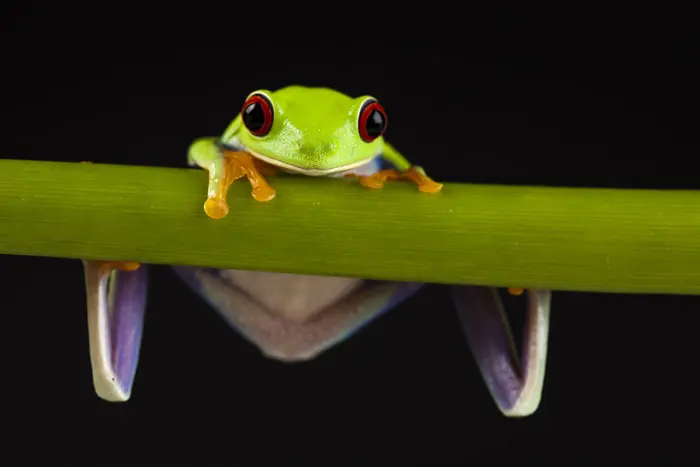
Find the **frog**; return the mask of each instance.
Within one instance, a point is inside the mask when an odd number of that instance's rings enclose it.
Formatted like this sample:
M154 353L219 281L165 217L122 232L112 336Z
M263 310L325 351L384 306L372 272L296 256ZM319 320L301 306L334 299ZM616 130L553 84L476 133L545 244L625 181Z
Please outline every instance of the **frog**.
M373 189L381 189L387 180L408 180L414 182L421 192L439 193L444 185L433 181L420 166L414 166L383 138L388 125L387 112L374 96L366 95L354 98L329 88L296 86L288 86L274 92L264 89L251 92L243 103L242 109L220 137L199 138L190 147L188 153L188 165L205 168L209 173L208 197L203 208L209 217L219 219L228 214L227 191L232 182L245 176L252 185L251 195L258 201L265 202L272 200L278 192L266 182L265 176L283 172L317 177L328 176L357 176L362 186ZM383 158L394 167L377 170L376 162Z
M278 193L266 179L277 175L356 178L364 189L381 189L387 181L411 182L426 196L440 195L444 185L431 179L421 167L413 165L384 138L388 120L386 110L373 95L352 97L330 88L292 86L273 91L262 89L249 93L235 118L219 137L196 138L187 150L187 164L208 171L207 193L202 210L214 223L228 215L227 190L234 181L246 177L251 185L251 195L257 202L271 202ZM342 343L370 323L418 293L426 283L185 266L170 266L177 276L216 311L238 334L268 358L288 363L309 361ZM508 417L526 417L537 411L543 390L548 341L551 291L511 287L507 291L526 300L522 347L518 352L498 288L472 285L448 284L462 329L487 388L501 413ZM98 397L115 403L129 400L138 362L145 314L149 265L133 262L83 260L86 284L90 349L94 387Z

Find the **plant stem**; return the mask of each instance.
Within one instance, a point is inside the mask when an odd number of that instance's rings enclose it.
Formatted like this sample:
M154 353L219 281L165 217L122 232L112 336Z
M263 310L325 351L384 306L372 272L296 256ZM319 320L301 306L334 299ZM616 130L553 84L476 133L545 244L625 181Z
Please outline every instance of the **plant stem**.
M422 194L410 183L394 182L377 191L362 188L356 180L282 176L268 179L279 195L265 204L252 199L248 182L236 181L228 193L230 212L223 220L210 220L203 211L208 179L204 170L89 164L4 160L0 162L0 254L139 261L144 263L194 265L227 268L429 282L613 292L700 294L700 191L555 188L446 184L441 194Z

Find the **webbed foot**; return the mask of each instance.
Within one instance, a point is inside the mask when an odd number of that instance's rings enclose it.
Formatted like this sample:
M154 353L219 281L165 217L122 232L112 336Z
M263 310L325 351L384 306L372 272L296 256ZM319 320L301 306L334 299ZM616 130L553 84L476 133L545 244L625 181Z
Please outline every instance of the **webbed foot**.
M229 208L226 200L229 187L235 181L246 175L252 186L252 197L258 201L264 202L273 199L277 191L269 185L262 174L273 175L277 173L275 168L256 159L243 151L232 151L224 150L223 154L224 162L223 169L224 173L210 192L204 208L208 216L214 219L219 219L224 217L228 214Z
M247 153L240 151L224 151L223 155L227 163L226 174L227 172L227 185L240 178L246 176L252 187L252 197L258 201L264 202L273 199L276 195L276 190L269 185L258 168L263 168L264 171L272 172L272 169L262 162L257 160Z
M528 290L528 307L524 330L523 348L520 355L516 352L511 330L496 289L487 287L465 286L452 286L453 296L467 340L487 386L494 400L503 414L509 417L522 417L530 415L536 411L540 403L545 373L549 327L550 306L551 292L542 290ZM522 293L522 289L509 289L516 294Z
M138 362L146 303L147 287L147 268L134 262L83 261L87 296L89 343L94 387L98 397L111 402L122 402L129 399Z
M413 166L403 172L395 169L390 169L382 170L367 176L351 174L345 175L348 177L355 177L359 178L360 184L366 188L375 189L379 189L383 187L386 181L397 180L407 180L415 183L421 192L432 193L439 193L442 189L443 185L434 181L426 175L424 170L418 166Z

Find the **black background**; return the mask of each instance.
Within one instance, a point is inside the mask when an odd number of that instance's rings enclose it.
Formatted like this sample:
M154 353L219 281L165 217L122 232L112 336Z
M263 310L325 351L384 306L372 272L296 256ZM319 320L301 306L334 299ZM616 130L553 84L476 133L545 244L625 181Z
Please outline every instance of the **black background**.
M651 188L699 188L697 175L698 41L687 14L629 5L619 11L523 8L518 11L468 12L436 4L401 4L388 13L369 3L329 3L313 11L272 18L279 11L273 4L215 6L167 5L152 15L141 6L111 4L102 11L4 3L2 30L4 158L103 162L183 167L187 145L196 137L221 134L250 90L296 84L329 86L352 95L373 94L389 112L388 139L436 179L462 182ZM2 256L0 266L6 274L0 303L7 346L4 385L14 393L5 399L3 448L18 455L17 465L106 465L143 462L225 465L483 465L505 461L609 464L645 458L666 449L657 421L662 321L685 319L684 311L700 306L694 297L555 293L547 378L541 407L533 417L509 421L498 412L478 374L445 289L432 285L346 342L308 363L291 365L268 360L236 334L166 268L153 268L142 354L131 401L122 405L103 402L93 393L89 362L82 271L79 261ZM679 402L667 399L664 406L675 412Z

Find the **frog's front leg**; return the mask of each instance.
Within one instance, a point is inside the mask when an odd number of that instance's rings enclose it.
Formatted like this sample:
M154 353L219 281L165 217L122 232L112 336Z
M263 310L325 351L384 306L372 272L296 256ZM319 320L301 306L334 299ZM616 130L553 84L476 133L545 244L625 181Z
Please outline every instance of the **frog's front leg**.
M279 174L280 170L276 167L272 165L261 160L262 159L253 158L253 163L255 167L259 172L263 176L267 177L268 176L275 176Z
M188 153L188 164L192 166L196 165L209 171L208 197L204 205L205 214L214 219L224 218L229 213L229 207L227 203L227 193L230 186L234 181L246 175L253 186L252 195L257 201L267 201L275 197L276 191L266 183L263 175L274 175L274 171L268 167L264 167L262 161L259 162L246 153L237 151L222 150L217 143L217 138L209 137L196 140L190 147Z
M360 184L366 188L379 189L383 187L385 182L391 180L408 180L416 184L421 192L434 193L441 191L443 185L434 181L427 176L422 168L417 166L413 166L405 171L401 171L394 169L388 169L380 171L368 176L359 176Z
M132 262L83 261L87 298L89 343L94 387L98 397L111 402L122 402L129 399L139 357L147 294L147 266Z
M389 144L384 142L383 152L382 157L390 163L394 168L392 169L381 170L370 175L362 175L348 174L347 177L358 177L361 185L367 188L375 189L379 189L383 187L386 181L395 180L407 180L415 183L421 192L430 193L437 193L442 190L443 185L432 180L420 166L414 166Z
M228 165L227 172L230 178L228 185L237 179L245 175L248 179L252 187L252 197L258 201L268 201L272 199L276 196L276 190L269 185L263 175L263 171L271 175L276 174L275 168L253 157L248 153L241 151L237 151L223 150L223 155Z
M188 165L201 167L209 172L209 182L208 186L207 199L204 205L204 210L208 216L214 219L219 219L225 217L229 210L226 198L229 185L228 180L233 177L227 174L228 165L226 161L222 156L221 152L217 144L217 139L212 137L198 139L189 147L188 154Z
M452 286L453 296L465 334L489 391L503 414L510 417L523 417L534 413L540 402L544 379L546 362L549 326L551 292L543 290L527 290L528 306L524 332L523 349L520 357L515 348L511 330L496 289L487 287L465 286ZM514 289L510 291L517 295L520 289Z

